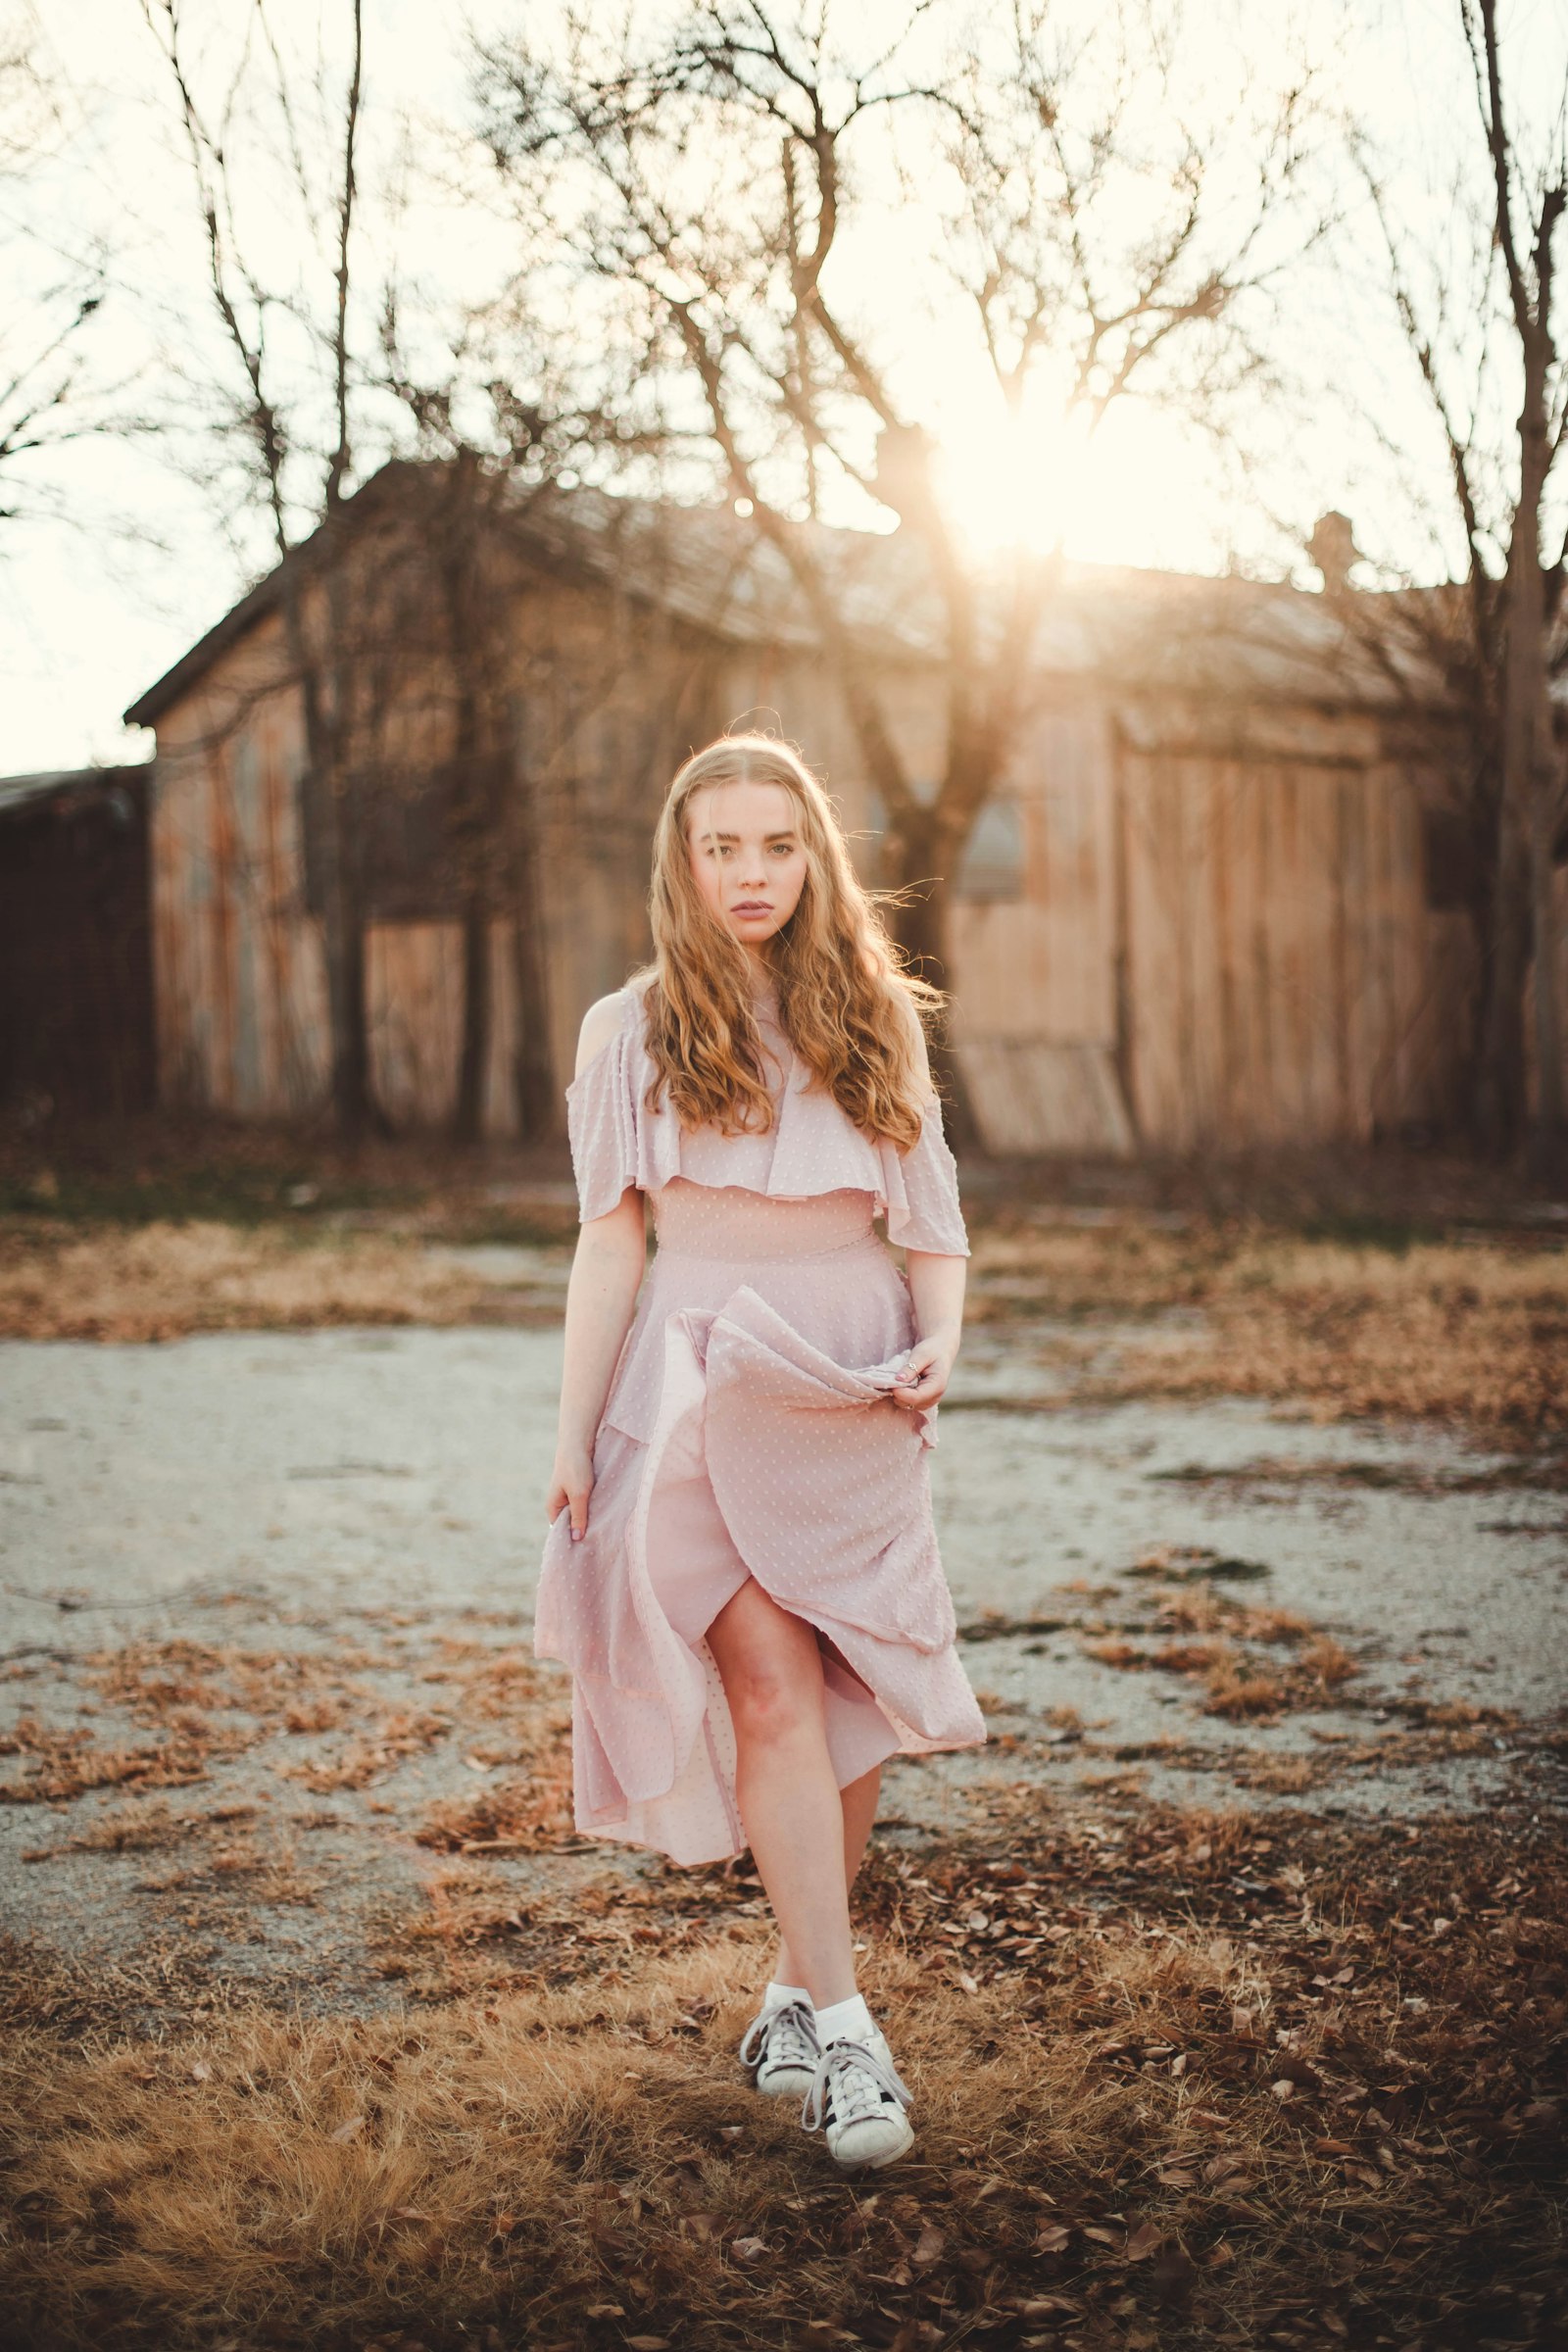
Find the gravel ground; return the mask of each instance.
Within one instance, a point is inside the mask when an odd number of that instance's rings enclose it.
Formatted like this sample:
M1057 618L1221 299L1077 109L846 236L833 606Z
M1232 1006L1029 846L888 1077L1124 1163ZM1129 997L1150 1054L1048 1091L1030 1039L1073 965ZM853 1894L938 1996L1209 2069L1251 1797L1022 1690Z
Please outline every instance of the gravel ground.
M315 1998L368 2000L366 1955L451 1864L413 1834L430 1805L472 1795L516 1759L476 1740L440 1663L526 1649L562 1351L558 1330L343 1330L204 1337L158 1347L0 1346L0 1570L6 1600L0 1721L103 1742L146 1738L146 1722L105 1679L107 1660L180 1650L348 1676L364 1720L418 1722L356 1773L336 1773L343 1722L289 1730L230 1697L222 1721L237 1732L159 1797L133 1783L0 1804L0 1895L13 1930L89 1963L145 1965L152 1920L186 1933L227 1977L309 1981ZM932 1464L945 1559L994 1740L984 1752L889 1768L883 1808L890 1836L927 1837L962 1820L968 1792L998 1777L1121 1801L1138 1792L1188 1803L1399 1813L1564 1803L1561 1730L1568 1612L1564 1495L1520 1484L1515 1463L1423 1427L1320 1426L1250 1403L1076 1405L1040 1373L1050 1328L1021 1322L974 1334L944 1410ZM1343 1660L1316 1688L1296 1676L1278 1707L1214 1713L1201 1676L1149 1664L1173 1628L1233 1639L1255 1664L1284 1666L1308 1639ZM206 1841L202 1870L172 1870L115 1835L128 1804L173 1804ZM541 1881L662 1867L620 1846L569 1848L493 1861L521 1900ZM228 1820L248 1837L226 1907L213 1842ZM1254 1614L1294 1612L1285 1648Z

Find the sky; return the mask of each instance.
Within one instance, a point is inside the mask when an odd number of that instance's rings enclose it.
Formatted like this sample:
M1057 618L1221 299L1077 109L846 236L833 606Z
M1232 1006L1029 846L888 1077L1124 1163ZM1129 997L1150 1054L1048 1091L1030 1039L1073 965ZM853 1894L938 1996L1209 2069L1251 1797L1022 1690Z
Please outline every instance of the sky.
M122 728L120 712L243 592L264 558L260 541L227 526L222 483L199 479L212 446L200 428L226 366L204 302L202 238L161 60L138 0L0 0L0 25L24 24L54 86L26 172L0 172L0 360L12 362L44 294L104 255L104 301L82 345L120 409L164 428L75 441L22 476L24 514L0 527L0 775L150 756L151 736ZM942 433L953 508L977 547L1063 530L1068 552L1088 560L1211 570L1234 555L1263 570L1290 563L1280 518L1303 531L1323 508L1348 508L1366 553L1430 578L1444 563L1421 513L1444 508L1442 448L1396 334L1365 223L1299 269L1273 323L1282 378L1237 413L1249 469L1218 463L1157 406L1127 403L1091 447L1055 408L1044 377L1020 431L1008 438L961 333L929 281L908 308L907 361ZM1328 102L1362 121L1394 175L1400 221L1436 250L1452 234L1454 185L1481 163L1454 0L1287 0L1233 14L1210 0L1186 11L1181 68L1195 93L1233 75L1239 27L1265 77L1295 38L1321 61ZM506 244L450 135L466 101L465 19L417 0L367 0L366 217L386 244L386 190L396 181L414 191L394 232L406 270L438 297L483 294L503 265ZM922 235L919 158L904 186L868 166L865 227L843 259L847 296L874 302ZM1504 22L1523 105L1561 87L1568 19L1558 0L1513 0ZM256 20L252 0L213 0L186 14L211 43L200 61L212 80ZM272 29L298 55L342 25L343 0L270 0ZM245 222L248 247L281 283L300 268L287 209L261 201ZM466 21L486 31L515 21L515 0L476 0ZM427 169L410 177L395 126L411 120ZM980 45L1001 0L977 0ZM1341 167L1335 193L1351 206L1354 181Z

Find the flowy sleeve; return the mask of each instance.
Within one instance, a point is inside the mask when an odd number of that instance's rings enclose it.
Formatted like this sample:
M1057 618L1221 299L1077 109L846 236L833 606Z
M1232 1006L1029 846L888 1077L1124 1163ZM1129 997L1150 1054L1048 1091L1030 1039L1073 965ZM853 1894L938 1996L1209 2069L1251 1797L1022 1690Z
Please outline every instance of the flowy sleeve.
M887 1141L879 1144L889 1241L901 1247L942 1254L970 1255L966 1230L959 1200L956 1166L943 1128L940 1099L933 1095L926 1099L921 1135L906 1153Z
M616 1036L602 1048L565 1089L569 1145L579 1200L580 1221L584 1224L616 1208L625 1190L638 1183L637 1118L630 1038L624 1021Z

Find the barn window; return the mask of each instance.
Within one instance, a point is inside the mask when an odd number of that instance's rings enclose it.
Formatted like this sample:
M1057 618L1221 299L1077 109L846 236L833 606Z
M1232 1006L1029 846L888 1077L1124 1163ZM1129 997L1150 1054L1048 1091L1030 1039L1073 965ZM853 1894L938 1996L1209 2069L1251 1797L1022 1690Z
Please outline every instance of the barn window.
M982 810L970 834L956 878L956 895L970 901L1016 900L1023 895L1024 867L1024 833L1022 811L1016 800L993 800Z
M991 802L977 819L951 880L956 896L969 901L1015 900L1023 896L1025 852L1023 815L1018 802L1009 799ZM872 786L865 793L865 827L871 838L864 862L873 879L886 883L888 877L882 869L881 840L886 828L885 810L879 795ZM915 783L915 796L927 804L934 796L934 786Z

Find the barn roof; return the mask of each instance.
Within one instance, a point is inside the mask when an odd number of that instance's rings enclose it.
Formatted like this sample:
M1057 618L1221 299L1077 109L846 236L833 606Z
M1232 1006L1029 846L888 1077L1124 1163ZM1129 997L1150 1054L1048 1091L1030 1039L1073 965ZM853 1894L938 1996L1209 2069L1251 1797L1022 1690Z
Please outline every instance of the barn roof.
M1339 600L1284 584L1075 563L1056 564L1032 646L1036 674L1102 679L1119 692L1161 692L1373 708L1418 693L1437 698L1436 679L1421 680L1413 654L1378 652ZM821 646L821 630L786 554L727 504L686 505L612 495L597 489L546 487L517 493L502 518L514 545L542 567L592 579L655 606L722 641L810 652ZM884 534L813 524L793 524L828 585L833 613L869 658L898 664L942 659L945 631L938 584L917 537L906 528ZM127 724L151 725L222 656L275 610L291 578L321 564L333 542L319 530L258 583L124 713ZM354 524L406 501L412 512L431 468L394 461L344 505L343 520ZM999 565L990 609L1003 626L1004 582ZM1390 606L1399 600L1355 596L1350 609Z
M46 808L74 809L104 798L112 809L129 808L124 788L145 780L147 769L135 765L45 771L0 777L0 824L16 816L42 813Z

